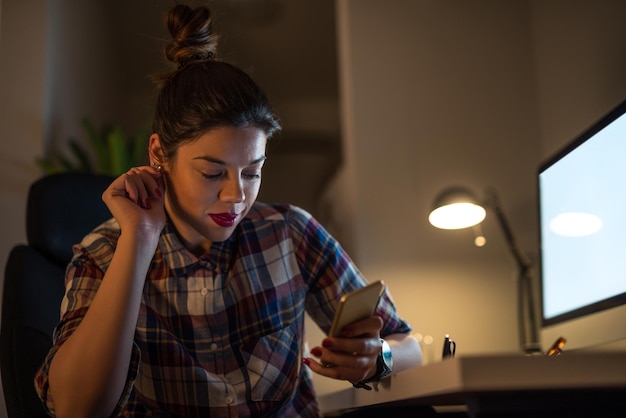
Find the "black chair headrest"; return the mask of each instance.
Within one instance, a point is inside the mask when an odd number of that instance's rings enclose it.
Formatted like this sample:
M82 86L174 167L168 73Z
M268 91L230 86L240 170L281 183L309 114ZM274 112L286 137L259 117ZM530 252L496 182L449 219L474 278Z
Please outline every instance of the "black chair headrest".
M101 223L110 218L111 214L101 198L103 192L114 179L108 176L83 173L59 173L42 177L31 185L28 196L26 226L28 243L59 264L64 265L68 263L72 256L72 245L80 242L84 236Z

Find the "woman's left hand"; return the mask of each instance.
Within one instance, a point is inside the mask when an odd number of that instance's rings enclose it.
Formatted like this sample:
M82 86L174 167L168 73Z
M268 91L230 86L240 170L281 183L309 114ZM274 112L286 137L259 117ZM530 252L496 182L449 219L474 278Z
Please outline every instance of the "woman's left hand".
M328 377L341 380L347 380L354 383L370 378L376 373L377 365L377 358L381 350L380 331L382 327L382 319L375 315L367 319L356 322L344 328L342 333L343 337L328 337L323 340L321 346L313 347L310 351L312 355L318 359L317 361L311 358L304 358L303 363L316 373Z

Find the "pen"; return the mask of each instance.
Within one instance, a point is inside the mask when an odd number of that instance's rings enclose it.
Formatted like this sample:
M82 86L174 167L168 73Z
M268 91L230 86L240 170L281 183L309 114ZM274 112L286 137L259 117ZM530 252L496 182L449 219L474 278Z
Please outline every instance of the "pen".
M446 334L444 338L444 343L443 348L442 359L446 359L454 357L456 349L456 342L452 340L448 334Z

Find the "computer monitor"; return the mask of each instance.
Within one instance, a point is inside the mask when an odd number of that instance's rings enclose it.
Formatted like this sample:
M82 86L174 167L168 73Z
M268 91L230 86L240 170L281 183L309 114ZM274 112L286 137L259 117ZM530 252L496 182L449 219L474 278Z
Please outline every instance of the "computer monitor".
M626 350L626 100L539 167L538 176L540 243L540 267L542 322L540 335L542 347L546 350L560 336L568 340L564 350L586 349L591 350L615 349Z

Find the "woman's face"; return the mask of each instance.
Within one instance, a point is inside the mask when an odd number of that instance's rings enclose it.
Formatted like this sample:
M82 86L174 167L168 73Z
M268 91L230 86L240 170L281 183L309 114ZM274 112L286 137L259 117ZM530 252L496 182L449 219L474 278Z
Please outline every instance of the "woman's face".
M168 214L186 247L196 253L202 253L208 250L212 242L220 242L229 238L238 224L247 214L258 196L261 183L261 170L264 164L267 139L262 129L250 128L218 127L204 134L196 140L186 143L179 147L173 159L164 163L166 187L165 205ZM156 145L151 141L151 148Z

